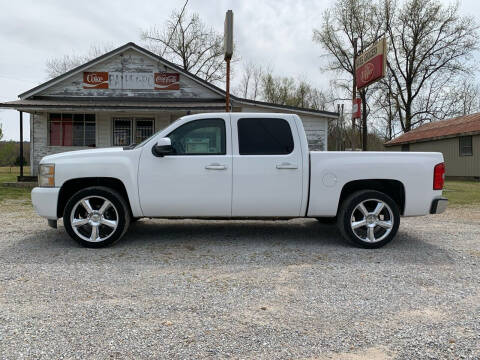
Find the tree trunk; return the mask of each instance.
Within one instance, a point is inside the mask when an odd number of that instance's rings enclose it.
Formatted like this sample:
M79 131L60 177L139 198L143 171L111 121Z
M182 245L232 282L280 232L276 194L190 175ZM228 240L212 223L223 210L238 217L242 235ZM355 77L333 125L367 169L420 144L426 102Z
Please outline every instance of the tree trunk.
M412 119L411 110L411 104L407 104L405 111L405 127L404 132L409 132L411 129L411 117Z
M368 149L368 136L367 115L366 93L366 92L361 90L360 95L362 102L362 110L361 137L362 151L367 151Z

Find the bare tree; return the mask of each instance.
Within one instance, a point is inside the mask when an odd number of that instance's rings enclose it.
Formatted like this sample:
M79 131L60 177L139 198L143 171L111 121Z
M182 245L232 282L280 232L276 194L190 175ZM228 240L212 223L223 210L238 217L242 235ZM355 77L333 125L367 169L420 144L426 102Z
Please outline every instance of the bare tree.
M400 7L395 0L385 0L384 4L385 28L389 40L390 54L387 64L394 81L392 98L396 101L400 123L403 131L407 132L427 118L439 118L438 104L444 105L447 100L443 95L451 82L457 77L470 72L469 61L472 54L477 48L477 37L478 27L472 18L459 16L458 4L446 6L437 0L406 0Z
M266 72L267 73L272 71L270 70L264 70L264 66L248 61L243 64L240 82L236 90L237 93L244 98L255 100L260 97L261 88L262 80Z
M190 72L198 76L207 81L214 82L224 82L225 66L223 48L223 35L208 27L205 24L196 13L189 15L185 8L188 0L182 9L173 12L170 18L165 25L152 27L143 31L141 35L147 47L153 52L180 66L185 70Z
M247 62L243 65L243 69L239 85L237 91L242 98L248 98L249 96L249 92L251 87L251 83L253 80L253 75L255 67L255 65L251 62Z
M262 79L264 75L265 70L264 69L261 65L256 65L253 70L252 77L252 88L251 99L256 100L260 93L260 88Z
M357 41L359 52L363 51L376 41L381 34L382 28L382 24L378 22L378 17L377 8L368 0L337 0L333 7L326 10L323 14L320 28L313 30L313 40L321 45L326 52L325 55L329 61L325 69L335 72L338 74L346 73L350 74L350 79L337 80L336 85L348 94L351 94L352 88L352 79L355 73L353 61L354 57L354 43ZM367 89L364 88L358 92L362 101L362 111L363 149L367 150L367 133L368 129L367 124L368 113L367 96Z
M46 70L48 78L53 78L63 74L74 68L83 64L89 61L110 51L114 48L113 44L97 44L91 46L89 50L86 54L76 54L74 53L65 55L47 60L46 65Z

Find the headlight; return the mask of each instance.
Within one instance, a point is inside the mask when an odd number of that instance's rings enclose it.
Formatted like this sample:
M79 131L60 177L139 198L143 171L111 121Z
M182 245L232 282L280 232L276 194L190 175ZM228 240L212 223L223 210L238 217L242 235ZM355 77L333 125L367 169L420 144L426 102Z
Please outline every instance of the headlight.
M39 167L39 186L42 187L54 187L55 183L55 168L54 164L40 164Z

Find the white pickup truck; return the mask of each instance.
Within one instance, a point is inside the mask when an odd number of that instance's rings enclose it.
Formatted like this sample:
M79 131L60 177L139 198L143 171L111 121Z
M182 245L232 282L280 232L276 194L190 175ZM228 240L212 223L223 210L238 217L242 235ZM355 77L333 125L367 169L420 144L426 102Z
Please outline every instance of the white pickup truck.
M291 114L247 113L210 113L183 117L139 144L123 148L108 148L68 152L44 157L39 164L39 186L32 190L32 202L39 215L47 218L50 226L56 227L57 219L62 218L67 233L82 245L90 247L106 246L121 238L127 230L131 222L143 217L157 218L264 219L315 218L323 222L336 222L343 237L362 247L375 248L386 245L398 231L401 216L416 216L443 212L448 202L442 195L445 170L442 153L354 152L310 152L300 117Z

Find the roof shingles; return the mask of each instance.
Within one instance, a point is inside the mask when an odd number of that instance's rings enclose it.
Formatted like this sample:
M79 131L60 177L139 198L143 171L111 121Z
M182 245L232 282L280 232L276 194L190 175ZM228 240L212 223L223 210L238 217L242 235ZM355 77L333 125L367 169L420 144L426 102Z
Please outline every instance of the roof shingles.
M441 121L433 122L423 125L404 134L384 144L390 146L411 143L431 140L465 134L480 132L480 113L477 113Z

